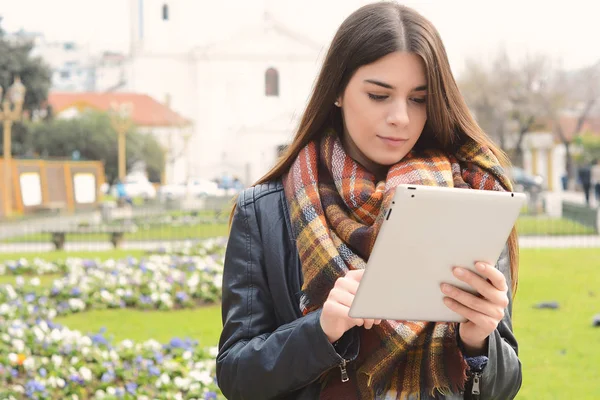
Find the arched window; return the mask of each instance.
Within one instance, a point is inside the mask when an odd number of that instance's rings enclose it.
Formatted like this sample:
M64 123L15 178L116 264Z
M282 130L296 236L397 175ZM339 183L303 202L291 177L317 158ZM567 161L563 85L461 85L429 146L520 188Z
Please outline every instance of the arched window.
M279 76L278 71L274 68L268 68L265 74L265 92L266 96L279 96Z
M162 19L165 21L169 20L169 6L166 4L164 4L162 8Z

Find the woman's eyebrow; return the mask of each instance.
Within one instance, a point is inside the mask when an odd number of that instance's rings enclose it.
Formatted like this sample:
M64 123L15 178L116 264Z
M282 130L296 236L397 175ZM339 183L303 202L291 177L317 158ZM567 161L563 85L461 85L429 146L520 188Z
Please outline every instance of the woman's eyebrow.
M365 79L364 81L365 83L369 83L388 89L395 89L395 87L394 86L384 82L372 79ZM423 91L427 90L427 85L420 85L413 89L413 91Z

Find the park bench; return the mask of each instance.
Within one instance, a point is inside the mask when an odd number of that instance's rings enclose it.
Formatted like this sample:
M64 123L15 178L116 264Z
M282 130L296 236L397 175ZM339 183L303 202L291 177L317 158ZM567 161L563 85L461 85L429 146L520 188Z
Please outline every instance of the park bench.
M567 201L562 201L562 217L577 222L583 225L594 229L595 233L600 233L600 208L592 208L586 205Z
M89 226L85 227L75 227L56 229L47 229L43 231L43 233L50 234L56 250L62 250L66 241L66 236L70 235L103 234L107 234L114 248L120 247L125 234L134 232L138 229L134 226L122 226L110 227L100 226L98 227Z

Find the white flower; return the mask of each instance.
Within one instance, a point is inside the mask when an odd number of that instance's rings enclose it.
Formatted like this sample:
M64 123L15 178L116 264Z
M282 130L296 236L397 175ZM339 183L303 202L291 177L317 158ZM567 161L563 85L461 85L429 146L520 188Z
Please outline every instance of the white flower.
M86 367L81 367L79 370L79 372L84 380L86 381L90 381L92 378L92 373L90 369Z
M73 364L77 364L79 361L78 357L75 357L75 356L71 358L71 362L69 363Z
M174 396L174 399L177 400L183 400L183 394L182 396L181 392L177 392Z
M79 397L75 394L72 395L72 400L79 400Z
M103 399L106 395L104 391L99 389L95 393L95 397L98 399Z
M200 383L196 382L192 382L189 388L189 391L193 393L200 391L201 387Z
M4 303L1 305L0 306L0 315L8 315L11 310L11 308L8 304Z
M14 299L17 297L17 293L16 292L12 286L13 285L7 285L6 284L5 289L9 298L10 299Z
M89 347L83 347L82 349L81 347L81 352L84 357L87 357L90 353L91 351Z
M33 328L33 332L37 340L41 342L44 339L45 335L41 328L37 326L34 326Z
M51 359L52 361L52 362L56 368L60 367L63 361L63 359L61 356L57 355L52 355Z
M63 336L61 332L57 329L53 329L50 335L51 340L55 342L58 342L62 340Z
M86 346L88 347L92 346L93 342L91 338L88 336L83 336L80 341L80 343L82 346Z
M174 379L174 383L176 387L180 389L187 390L191 382L190 381L188 378L176 377Z
M216 358L219 352L219 350L217 346L213 346L209 348L209 353L212 358Z
M213 279L213 285L219 289L223 288L222 287L222 282L223 278L222 275L217 274Z
M159 294L155 292L153 292L150 297L151 297L152 302L155 303L159 300Z
M0 338L5 342L9 342L10 340L10 336L7 334L5 333L0 336Z
M157 341L153 339L152 339L145 341L143 345L145 349L149 350L158 351L162 348L161 344Z
M13 385L12 388L12 390L18 393L24 393L25 391L24 387L21 385Z
M21 276L17 276L16 281L16 285L20 287L24 285L25 281L23 277Z
M167 384L171 383L170 382L170 376L165 373L163 373L160 377L159 379L162 383Z
M115 350L111 350L109 354L112 361L118 361L120 359L118 354Z
M43 357L41 360L42 365L45 365L49 363L49 359L47 357Z
M23 365L23 366L26 370L31 371L35 369L36 367L35 363L35 359L32 357L28 357L24 360Z
M18 339L14 339L12 342L12 346L15 350L16 352L21 353L25 350L25 344L23 340Z
M205 385L209 385L209 384L213 383L213 379L208 371L204 371L192 370L189 374L190 378L195 381L200 382Z
M50 319L54 319L57 315L57 311L54 309L50 309L48 313L48 318Z
M192 357L192 352L188 350L183 353L183 359L186 360L186 361L191 359Z
M17 354L13 353L10 353L8 357L11 364L13 364L17 363L18 358Z
M30 284L33 286L40 286L41 281L40 280L38 277L35 277L30 280Z
M126 349L132 349L134 344L131 340L123 340L121 343L122 346Z
M58 378L57 381L57 386L60 388L64 388L66 384L66 383L63 378Z
M69 307L74 311L81 311L85 310L85 303L83 300L75 298L70 298L68 301Z
M103 290L100 292L100 296L103 301L107 302L111 302L113 301L113 297L111 293L105 290Z
M116 390L115 388L111 386L106 389L106 393L110 396L115 396L116 394Z

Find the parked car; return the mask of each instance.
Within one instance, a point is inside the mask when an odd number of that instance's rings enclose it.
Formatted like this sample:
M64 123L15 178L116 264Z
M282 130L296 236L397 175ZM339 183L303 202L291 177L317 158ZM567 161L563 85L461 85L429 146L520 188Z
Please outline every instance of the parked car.
M184 183L176 184L164 185L159 188L158 194L158 198L162 201L177 199L180 199L184 197L188 194L193 197L199 197L213 195L218 195L222 194L223 190L219 188L217 183L204 178L193 178Z
M544 189L544 178L539 175L533 175L527 172L523 169L518 167L513 167L510 173L513 183L515 192L519 192L534 193L541 193Z
M156 198L157 192L153 184L143 175L129 175L125 177L123 183L125 192L128 197L133 198L142 198L146 200ZM111 193L114 197L118 197L117 186L115 184L111 189Z

